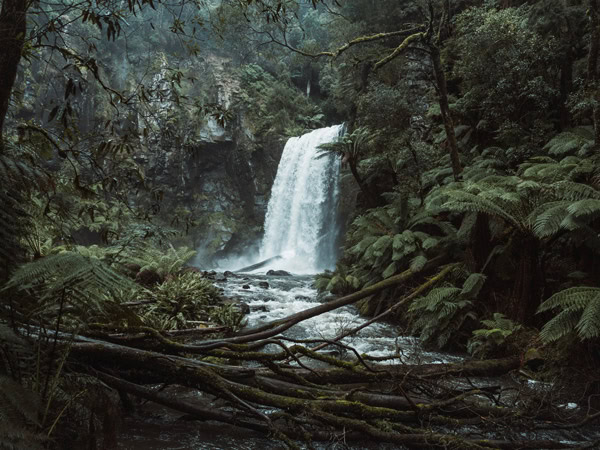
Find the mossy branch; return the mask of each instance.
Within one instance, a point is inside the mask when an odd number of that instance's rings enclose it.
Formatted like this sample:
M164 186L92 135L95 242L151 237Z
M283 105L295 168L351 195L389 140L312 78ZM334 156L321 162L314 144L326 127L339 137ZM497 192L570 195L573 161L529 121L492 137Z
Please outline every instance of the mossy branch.
M404 52L411 43L425 37L426 33L422 32L418 32L408 36L404 40L394 51L387 56L377 62L374 66L374 71L379 69L390 62L394 59L398 57L402 52Z

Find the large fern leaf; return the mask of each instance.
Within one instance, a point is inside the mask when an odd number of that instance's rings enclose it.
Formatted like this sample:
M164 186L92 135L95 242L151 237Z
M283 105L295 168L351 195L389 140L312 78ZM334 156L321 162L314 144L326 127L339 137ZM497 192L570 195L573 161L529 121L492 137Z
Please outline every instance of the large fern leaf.
M58 297L62 297L68 302L76 306L85 308L89 307L101 309L107 293L115 292L120 289L135 288L134 283L117 273L97 258L87 257L75 252L65 252L54 255L48 256L39 260L22 265L15 272L9 280L4 289L14 288L24 290L33 290L40 295L41 304L45 304L55 301Z
M540 336L545 342L551 342L559 339L575 331L578 337L582 340L593 338L600 336L600 288L592 287L574 287L558 292L542 303L538 309L538 313L558 309L561 311L543 326Z
M590 139L587 139L579 134L567 131L568 132L563 132L557 135L548 142L544 147L550 155L558 155L560 156L571 153L575 153L585 145L591 143Z

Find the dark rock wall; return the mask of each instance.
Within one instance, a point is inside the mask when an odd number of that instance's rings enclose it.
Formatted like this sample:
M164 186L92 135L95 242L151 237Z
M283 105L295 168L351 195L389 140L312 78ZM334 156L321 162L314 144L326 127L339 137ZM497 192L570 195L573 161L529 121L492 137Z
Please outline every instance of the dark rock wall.
M200 247L207 263L214 256L222 256L227 253L242 253L248 248L257 244L261 236L270 193L285 141L262 142L255 140L243 126L243 120L237 120L226 132L214 134L215 130L208 128L200 133L202 139L181 147L157 145L135 158L145 166L146 178L154 190L161 193L159 216L166 221L176 221L180 226L183 220L191 220L188 232L188 245Z

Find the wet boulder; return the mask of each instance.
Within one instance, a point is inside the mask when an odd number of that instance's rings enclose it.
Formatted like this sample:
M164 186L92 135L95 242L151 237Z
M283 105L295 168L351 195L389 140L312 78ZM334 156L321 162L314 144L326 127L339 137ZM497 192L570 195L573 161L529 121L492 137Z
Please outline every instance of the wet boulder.
M262 281L258 283L258 286L264 289L268 289L270 287L269 283L265 281Z
M266 305L255 305L257 306L252 306L251 309L252 312L268 312L268 309Z
M292 274L286 271L282 270L271 270L267 271L266 275L275 276L292 276Z
M210 280L215 280L217 273L214 271L204 271L202 274L203 277Z

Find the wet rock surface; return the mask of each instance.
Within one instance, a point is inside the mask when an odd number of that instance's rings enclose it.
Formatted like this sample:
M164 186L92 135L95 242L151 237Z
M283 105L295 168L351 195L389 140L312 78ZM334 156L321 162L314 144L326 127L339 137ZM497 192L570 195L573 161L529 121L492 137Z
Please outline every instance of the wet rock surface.
M266 275L271 276L292 276L292 274L284 270L270 270L266 272Z

